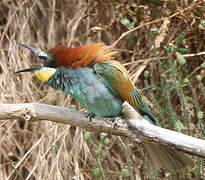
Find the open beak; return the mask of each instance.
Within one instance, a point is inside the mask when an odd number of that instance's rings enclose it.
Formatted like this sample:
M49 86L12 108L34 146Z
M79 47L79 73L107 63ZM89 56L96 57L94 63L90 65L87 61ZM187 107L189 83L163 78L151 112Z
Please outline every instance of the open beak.
M42 51L32 47L28 45L22 44L24 43L19 43L20 45L28 49L32 52L37 56L39 56L42 52ZM40 70L40 67L36 67L38 68L31 68L20 70L14 73L28 72L34 72Z
M32 47L28 45L21 43L19 43L20 45L28 49L38 57L39 57L43 54L46 54L44 52L38 49ZM31 68L18 71L16 73L26 72L30 72L35 71L41 69L38 67L36 68Z
M47 81L55 74L56 70L55 68L43 67L37 67L33 68L29 68L21 70L20 70L14 73L29 72L34 72L38 79L43 82L43 83ZM44 52L35 48L31 47L31 46L20 43L20 45L28 49L32 52L37 56L41 56Z

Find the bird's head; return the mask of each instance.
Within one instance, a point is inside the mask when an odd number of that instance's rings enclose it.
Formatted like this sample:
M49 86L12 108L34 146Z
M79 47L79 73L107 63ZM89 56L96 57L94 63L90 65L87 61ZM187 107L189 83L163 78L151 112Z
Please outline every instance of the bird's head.
M51 54L47 53L32 47L31 46L20 43L20 45L28 49L36 55L40 60L43 65L43 67L30 68L21 70L16 72L16 73L27 72L34 72L38 79L43 82L43 83L47 81L55 74L57 66L57 61L53 58Z

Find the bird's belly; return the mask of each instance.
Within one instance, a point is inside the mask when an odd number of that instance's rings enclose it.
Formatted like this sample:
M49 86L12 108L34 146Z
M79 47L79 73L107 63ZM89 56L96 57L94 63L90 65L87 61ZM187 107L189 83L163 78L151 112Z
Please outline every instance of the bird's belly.
M71 68L67 69L68 68L61 67L56 73L54 78L47 81L47 84L56 89L62 90L64 93L68 93L76 99L83 107L87 109L88 112L93 114L99 117L113 117L120 116L122 113L122 106L123 100L116 96L112 94L110 90L106 87L101 78L94 73L93 69L88 67L84 68L79 67L75 69Z
M92 91L90 95L89 93L88 96L92 96L92 100L87 101L87 99L85 102L84 98L75 97L75 95L73 95L74 98L79 101L82 106L87 109L88 112L97 116L98 117L114 117L122 115L122 102L117 99L116 99L112 97L108 98L107 96L106 99L103 95L99 96L93 96L93 95Z

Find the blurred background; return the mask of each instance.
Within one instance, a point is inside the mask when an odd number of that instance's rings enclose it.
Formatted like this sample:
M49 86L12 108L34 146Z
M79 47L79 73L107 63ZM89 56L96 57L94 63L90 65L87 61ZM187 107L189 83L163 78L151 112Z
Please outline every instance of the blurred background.
M103 42L109 46L118 39L122 33L145 23L150 22L149 26L143 26L120 41L115 48L119 50L117 57L127 68L136 86L145 98L162 127L170 129L203 139L205 138L204 116L205 108L205 6L204 0L181 0L177 1L169 0L61 0L0 0L0 103L21 103L36 102L67 107L75 109L82 109L78 103L71 97L41 84L31 73L17 75L14 72L25 68L39 66L40 62L27 50L19 46L19 42L33 46L42 50L46 50L59 44L74 47L92 42ZM83 179L169 179L205 179L205 160L197 157L193 157L196 163L196 168L190 171L186 170L173 175L168 174L162 170L154 170L148 161L140 145L134 146L132 141L126 138L86 131L77 127L49 122L32 123L21 121L6 121L0 121L0 179ZM163 19L156 23L151 21ZM183 9L182 13L175 14Z

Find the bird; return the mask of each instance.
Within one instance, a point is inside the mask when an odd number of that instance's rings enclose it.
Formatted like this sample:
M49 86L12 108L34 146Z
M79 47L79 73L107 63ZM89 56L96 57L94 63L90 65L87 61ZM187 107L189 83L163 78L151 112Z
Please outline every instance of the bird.
M103 43L92 43L85 45L74 47L70 47L59 45L50 49L45 52L25 44L20 43L21 46L28 49L39 58L43 66L39 67L24 69L16 72L16 73L29 72L34 72L37 78L43 83L53 88L61 91L74 97L88 112L90 114L103 118L111 118L121 116L123 116L122 109L122 104L126 101L133 106L136 111L145 119L149 122L159 127L159 123L133 83L126 69L116 58L117 51L108 46ZM144 147L151 164L157 169L164 169L170 173L174 173L189 166L189 167L194 168L194 161L186 154L170 147L164 145L151 143L146 143Z

